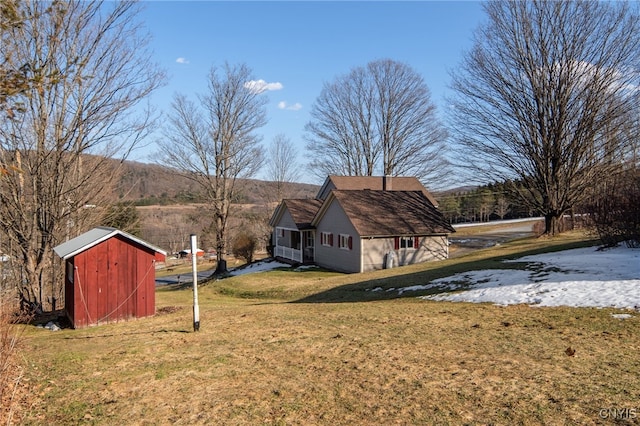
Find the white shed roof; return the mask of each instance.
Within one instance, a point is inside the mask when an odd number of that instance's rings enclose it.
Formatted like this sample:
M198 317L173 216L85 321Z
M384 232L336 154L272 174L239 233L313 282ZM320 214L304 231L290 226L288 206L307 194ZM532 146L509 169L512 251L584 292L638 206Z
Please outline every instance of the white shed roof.
M57 246L53 249L56 254L65 260L94 246L116 235L120 235L143 246L162 254L166 256L166 251L159 248L144 241L139 238L118 229L110 227L96 227L76 237Z

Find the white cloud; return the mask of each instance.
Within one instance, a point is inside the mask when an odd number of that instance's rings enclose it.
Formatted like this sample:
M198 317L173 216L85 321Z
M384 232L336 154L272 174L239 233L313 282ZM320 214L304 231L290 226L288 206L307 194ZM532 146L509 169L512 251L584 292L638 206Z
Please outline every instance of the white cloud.
M255 93L262 93L266 91L270 91L279 90L283 89L283 85L279 82L269 83L261 79L257 80L252 80L244 83L244 87L250 90Z
M278 109L297 111L301 109L302 109L302 105L300 103L288 104L284 101L280 101L278 104Z
M594 84L593 79L603 79L608 83L607 89L612 93L621 92L637 92L640 88L634 81L637 81L638 72L631 68L623 69L608 68L583 61L569 60L565 62L558 62L550 65L551 69L546 73L551 73L551 75L563 75L562 73L570 73L574 79L582 85L579 90Z
M189 60L183 57L179 57L176 59L176 63L183 64L189 64Z

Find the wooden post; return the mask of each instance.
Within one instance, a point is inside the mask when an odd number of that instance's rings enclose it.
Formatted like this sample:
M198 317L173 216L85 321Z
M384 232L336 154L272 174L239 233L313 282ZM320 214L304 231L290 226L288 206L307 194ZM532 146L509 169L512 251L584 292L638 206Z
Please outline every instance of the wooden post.
M192 261L193 283L193 323L194 331L199 331L200 324L199 319L198 291L197 282L197 239L195 234L190 234L191 248Z

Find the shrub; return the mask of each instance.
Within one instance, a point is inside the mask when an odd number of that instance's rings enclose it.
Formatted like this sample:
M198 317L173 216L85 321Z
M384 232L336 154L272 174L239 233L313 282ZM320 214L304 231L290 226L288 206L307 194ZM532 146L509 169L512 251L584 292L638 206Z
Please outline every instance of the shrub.
M240 233L234 238L232 245L232 249L233 255L237 258L244 259L247 263L251 263L253 260L253 256L258 244L258 240L255 236L244 233Z
M623 241L630 247L640 247L640 170L634 168L624 173L617 179L613 179L604 184L598 194L591 199L587 206L587 210L591 219L594 228L602 242L606 246L614 246Z

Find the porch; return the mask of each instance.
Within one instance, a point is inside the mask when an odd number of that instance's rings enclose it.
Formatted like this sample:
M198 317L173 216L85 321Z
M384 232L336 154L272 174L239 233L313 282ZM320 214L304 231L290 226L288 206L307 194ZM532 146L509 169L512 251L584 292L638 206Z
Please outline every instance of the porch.
M280 227L276 227L276 234L274 252L275 257L298 263L314 263L315 234L314 230L305 230L301 231L296 229L291 229Z

